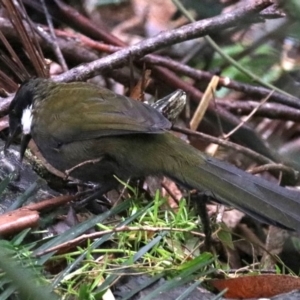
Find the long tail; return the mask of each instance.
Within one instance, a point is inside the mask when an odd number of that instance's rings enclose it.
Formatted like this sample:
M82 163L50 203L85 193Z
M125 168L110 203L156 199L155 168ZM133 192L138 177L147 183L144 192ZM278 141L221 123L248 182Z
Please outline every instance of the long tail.
M249 174L225 162L206 156L194 148L182 141L169 135L168 140L168 146L175 150L176 154L164 159L164 163L165 175L186 186L197 189L210 191L219 201L232 206L261 221L288 229L293 229L300 232L300 192L289 190L279 186L260 177Z

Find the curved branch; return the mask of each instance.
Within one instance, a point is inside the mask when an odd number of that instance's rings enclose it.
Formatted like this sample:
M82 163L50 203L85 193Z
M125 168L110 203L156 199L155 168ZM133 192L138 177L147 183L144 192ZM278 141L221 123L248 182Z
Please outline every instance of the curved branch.
M159 34L155 37L146 39L138 44L125 48L115 53L87 64L76 67L61 75L55 77L55 81L80 81L94 76L109 69L118 68L128 63L129 56L135 59L140 58L147 54L171 45L191 39L198 38L236 25L240 22L245 22L245 19L254 14L264 9L273 4L271 0L256 0L243 7L227 13L211 18L199 21L192 24L186 25L174 30L166 31Z

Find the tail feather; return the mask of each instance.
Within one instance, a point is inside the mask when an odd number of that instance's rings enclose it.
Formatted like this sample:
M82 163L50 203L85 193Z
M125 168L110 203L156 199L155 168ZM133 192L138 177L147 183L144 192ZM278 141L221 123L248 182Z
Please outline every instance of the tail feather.
M181 153L189 150L189 161L177 161L176 164L180 164L179 168L181 172L169 172L168 176L191 188L204 189L210 191L220 201L224 203L235 207L261 221L288 229L293 229L300 232L300 192L290 190L268 181L260 177L249 174L227 163L204 155L186 144L182 147L176 147Z

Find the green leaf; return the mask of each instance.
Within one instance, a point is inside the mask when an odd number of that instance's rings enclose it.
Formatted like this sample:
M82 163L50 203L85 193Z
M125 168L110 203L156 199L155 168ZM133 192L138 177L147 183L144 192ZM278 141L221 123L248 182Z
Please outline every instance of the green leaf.
M234 245L232 239L232 235L229 228L224 224L226 223L221 223L221 226L217 233L217 235L221 242L227 247L231 249L234 249Z
M11 180L10 176L9 176L5 178L1 181L0 186L0 195L2 194L7 187Z

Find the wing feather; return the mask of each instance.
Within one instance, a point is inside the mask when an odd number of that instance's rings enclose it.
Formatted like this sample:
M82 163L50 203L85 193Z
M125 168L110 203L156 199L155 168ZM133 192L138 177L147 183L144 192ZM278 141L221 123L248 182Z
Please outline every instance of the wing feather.
M43 120L39 120L39 124L46 126L56 140L66 143L83 140L98 138L106 136L131 134L138 133L145 133L147 134L164 132L171 128L171 123L161 114L149 105L136 101L124 96L116 94L107 89L85 84L78 83L74 84L60 85L59 88L54 89L50 96L43 100L44 104L41 109L52 112L50 124L43 124ZM58 103L57 98L62 100ZM39 116L44 115L42 112Z

